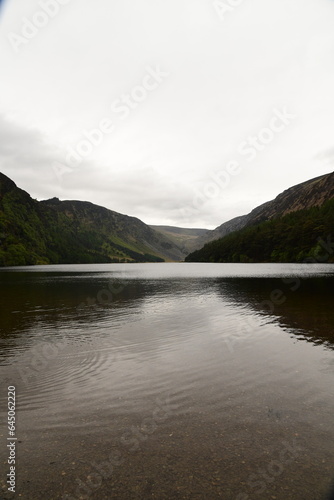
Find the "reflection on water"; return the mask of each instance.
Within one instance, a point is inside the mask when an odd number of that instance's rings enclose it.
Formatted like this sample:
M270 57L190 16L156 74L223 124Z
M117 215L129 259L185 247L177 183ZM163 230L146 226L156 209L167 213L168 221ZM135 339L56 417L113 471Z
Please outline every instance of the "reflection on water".
M321 499L334 473L333 379L334 313L332 308L334 265L255 265L143 264L134 265L54 266L8 269L0 271L1 312L1 341L0 373L6 384L16 385L19 397L20 483L22 498L61 498L65 493L79 499L77 478L86 485L92 461L100 461L116 449L122 456L122 465L95 490L91 488L88 498L220 498L244 500L250 498ZM289 465L277 459L286 445L291 449ZM38 467L49 479L43 481L31 477L32 467ZM276 473L266 470L276 459ZM266 471L267 478L259 470Z
M334 287L334 279L327 279L316 277L308 278L243 279L225 280L219 282L220 293L223 297L230 296L235 303L259 313L271 321L275 320L281 326L300 339L325 345L330 349L334 349L334 308L332 308Z

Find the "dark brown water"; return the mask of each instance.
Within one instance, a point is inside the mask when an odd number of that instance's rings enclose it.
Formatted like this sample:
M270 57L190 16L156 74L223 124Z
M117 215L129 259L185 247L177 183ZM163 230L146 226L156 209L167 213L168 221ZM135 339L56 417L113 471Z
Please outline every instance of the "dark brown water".
M2 498L38 499L206 499L247 500L251 499L324 500L334 476L334 265L137 264L129 265L56 266L8 269L0 271L1 347L0 367L1 385L1 465ZM6 476L8 472L6 413L8 385L17 387L17 482L15 495L7 491Z

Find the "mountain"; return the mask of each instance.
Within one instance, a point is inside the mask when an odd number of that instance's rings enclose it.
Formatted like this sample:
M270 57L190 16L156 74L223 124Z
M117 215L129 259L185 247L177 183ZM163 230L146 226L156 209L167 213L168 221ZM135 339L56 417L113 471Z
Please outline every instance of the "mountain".
M176 261L183 260L186 252L173 241L151 228L135 217L126 216L88 202L76 201L61 201L56 198L44 201L33 200L29 194L17 187L11 179L0 173L0 266L64 263L125 262L145 262L171 260Z
M334 173L321 176L292 187L280 194L277 198L258 207L248 214L226 222L214 230L177 228L169 226L148 226L135 217L129 217L88 202L76 201L61 201L57 198L41 201L33 200L29 194L17 187L11 179L0 173L0 266L65 263L122 262L182 261L188 253L187 261L257 262L262 261L300 261L313 255L319 246L314 237L327 239L334 227L333 213L334 183ZM203 250L194 251L204 245Z
M280 194L273 200L260 205L248 214L237 217L224 223L213 230L198 238L194 243L196 249L201 248L204 244L225 236L244 227L282 216L295 211L310 208L314 206L321 206L326 200L331 199L334 195L334 173L330 173L312 179L292 187Z
M186 261L237 262L301 262L315 257L316 253L321 251L319 240L327 241L334 229L334 173L330 173L305 182L290 188L279 195L275 199L256 208L249 214L223 224L206 237L215 239L205 245L202 249L198 250L187 256ZM332 260L331 254L328 260Z
M199 239L207 234L208 230L206 229L186 228L182 228L170 226L149 226L153 229L164 235L174 242L174 243L184 251L185 255L194 250L199 248L198 243Z
M209 242L225 236L225 235L243 228L246 224L247 220L247 216L246 215L242 216L238 216L224 223L220 226L213 230L207 230L204 234L200 235L192 241L193 251L202 248L205 244Z

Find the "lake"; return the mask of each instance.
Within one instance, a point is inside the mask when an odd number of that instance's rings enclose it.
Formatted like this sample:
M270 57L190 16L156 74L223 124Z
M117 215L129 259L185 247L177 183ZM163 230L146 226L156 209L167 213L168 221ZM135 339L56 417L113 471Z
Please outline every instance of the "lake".
M206 499L247 500L251 499L324 500L334 478L334 265L307 264L127 264L67 265L0 269L1 315L1 427L2 499L13 498L6 485L8 466L7 386L16 388L15 458L16 496L23 499Z

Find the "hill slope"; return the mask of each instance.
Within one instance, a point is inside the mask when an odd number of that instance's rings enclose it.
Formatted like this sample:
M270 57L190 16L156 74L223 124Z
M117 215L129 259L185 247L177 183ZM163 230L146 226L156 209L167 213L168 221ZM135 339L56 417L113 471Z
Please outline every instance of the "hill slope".
M139 262L173 260L183 260L185 253L172 241L165 236L155 231L137 218L127 216L87 202L73 201L61 201L56 198L40 202L32 199L29 194L18 188L12 180L0 173L0 266L43 264L50 263L82 263L131 261Z
M321 206L325 201L334 197L334 173L330 173L307 181L292 187L280 194L273 200L265 203L257 207L248 214L241 216L235 218L222 224L212 231L208 231L204 236L198 238L194 243L196 249L200 248L205 244L209 242L225 236L244 227L252 225L288 214L288 213L317 206Z
M240 218L238 222L243 227L237 231L233 230L221 238L206 244L202 249L194 252L187 257L185 261L216 262L301 262L315 257L316 253L321 251L319 240L327 241L334 229L334 174L332 173L306 182L285 191L274 200L258 207L249 214ZM229 223L226 223L215 230L215 235L225 230ZM332 261L332 255L328 255L328 261Z
M198 248L198 241L200 237L203 237L207 234L208 230L206 229L186 228L182 228L170 226L149 226L153 229L165 235L184 251L186 256L190 252Z

